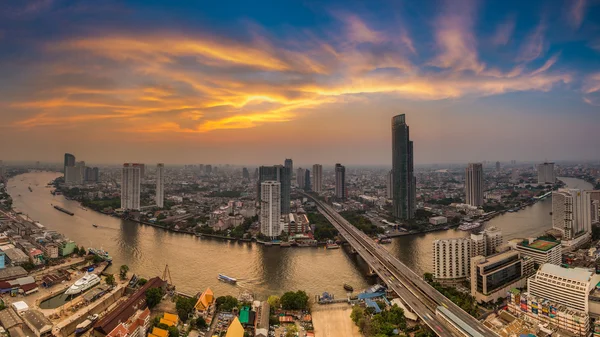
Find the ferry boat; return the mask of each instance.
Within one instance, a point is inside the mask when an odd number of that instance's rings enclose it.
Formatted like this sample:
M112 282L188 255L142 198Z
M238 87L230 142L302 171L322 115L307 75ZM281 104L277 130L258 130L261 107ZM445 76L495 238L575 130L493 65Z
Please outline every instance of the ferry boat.
M481 226L481 223L475 222L471 223L465 223L461 224L458 228L459 230L466 231L477 228Z
M108 263L112 262L112 259L108 253L108 252L102 249L89 248L87 253L98 256Z
M83 292L100 283L100 279L98 275L86 273L82 278L78 280L69 288L65 292L66 295L75 295Z
M234 284L237 283L237 279L221 274L219 274L218 277L219 280L225 282Z
M348 284L344 284L343 287L346 291L352 292L353 291L353 287L352 286Z
M330 240L331 241L328 241L326 245L326 249L338 249L340 246L336 243Z
M74 215L74 213L67 210L57 205L52 206L56 209L69 215L72 216Z

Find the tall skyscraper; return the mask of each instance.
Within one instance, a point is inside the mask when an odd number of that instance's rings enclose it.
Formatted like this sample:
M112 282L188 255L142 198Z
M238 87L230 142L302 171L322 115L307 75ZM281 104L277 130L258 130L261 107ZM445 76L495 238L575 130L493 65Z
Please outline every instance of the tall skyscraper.
M65 153L64 156L64 173L65 171L64 178L65 182L68 182L69 180L69 174L67 168L70 167L74 167L75 165L75 156L69 153Z
M313 167L313 181L312 179L313 187L313 191L318 193L322 192L322 165L318 164L314 164Z
M122 170L121 193L121 208L128 210L140 210L140 196L141 174L141 169L140 164L124 163Z
M242 173L243 179L248 180L250 180L250 175L248 170L245 166L242 171Z
M591 233L592 225L596 223L600 220L598 217L600 205L600 191L585 191L577 189L560 189L552 192L552 223L553 227L561 232L564 240L571 240L581 237L582 235Z
M163 163L159 163L158 165L157 163L156 174L156 203L157 207L162 208L164 207L164 165Z
M259 166L259 174L257 188L257 200L261 200L261 183L265 181L277 181L281 183L280 191L281 201L280 203L281 207L281 214L290 214L290 204L291 182L290 178L291 172L287 168L282 165L276 165L272 166Z
M0 179L4 179L6 175L6 170L4 166L4 164L2 160L0 160Z
M414 175L414 167L413 144L409 136L409 127L406 123L405 114L400 114L392 118L392 168L393 184L392 188L393 194L393 213L394 217L402 219L413 219L416 206L416 181Z
M345 199L346 197L346 192L345 171L345 167L338 163L335 166L335 190L336 198L341 199Z
M386 178L386 195L387 199L393 199L393 183L394 185L393 176L393 170L391 170L387 173Z
M284 165L287 170L289 171L290 185L291 187L292 178L294 172L293 167L293 160L290 158L286 159L285 160Z
M142 180L145 176L146 165L142 163L135 164L140 168L140 177Z
M280 225L281 209L281 183L277 181L263 181L261 184L261 195L260 202L261 206L260 215L260 228L262 234L272 238L280 235L281 231Z
M296 172L296 181L298 188L299 188L303 189L305 185L305 170L302 168L298 168Z
M496 163L496 171L500 171L501 167L500 163L498 160Z
M306 169L305 172L304 187L303 187L305 191L310 191L311 189L311 185L310 170Z
M550 163L546 162L541 164L540 163L537 167L538 175L538 184L554 184L556 177L555 179L554 167L554 163Z
M472 206L483 206L483 167L481 163L469 163L465 171L466 175L465 180L465 186L466 198L465 203Z

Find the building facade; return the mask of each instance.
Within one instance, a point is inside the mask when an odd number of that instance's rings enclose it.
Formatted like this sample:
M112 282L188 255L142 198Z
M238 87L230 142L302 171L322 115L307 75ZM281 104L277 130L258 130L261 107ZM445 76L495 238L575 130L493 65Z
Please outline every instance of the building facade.
M393 184L392 188L393 198L393 214L396 218L405 219L413 219L416 207L416 181L414 175L413 143L410 139L409 131L409 127L406 123L406 116L403 114L392 117L392 174Z
M155 194L157 207L162 208L164 207L164 165L163 163L159 163L158 165L157 163L156 174L156 194Z
M483 205L484 196L483 191L484 191L483 174L483 167L481 163L469 163L465 171L465 195L466 193L465 203L469 205L478 207Z
M304 186L303 187L305 191L310 191L311 189L311 181L310 170L306 169L305 172Z
M293 167L293 160L290 158L286 158L284 162L284 167L288 170L289 174L290 185L291 187L292 178L294 172Z
M313 188L312 186L313 191L318 193L322 192L322 176L323 178L322 171L322 165L318 164L314 164L312 173L313 175L312 184L313 182Z
M139 164L131 163L124 163L122 169L121 192L121 208L127 210L140 210L140 196L141 176L141 172Z
M386 198L389 199L393 199L393 188L394 184L393 175L393 170L391 170L387 173L386 178Z
M547 163L538 164L537 168L538 178L538 184L554 184L554 183L556 179L554 169L554 163L549 163L545 162Z
M305 176L306 178L305 172L306 170L302 168L298 168L296 172L296 183L299 189L304 189L305 185Z
M261 200L260 223L261 233L266 236L273 238L279 236L281 232L280 226L281 210L281 183L277 181L265 181L261 183Z
M451 238L453 239L433 240L433 253L434 257L433 266L433 274L435 279L442 282L446 281L447 282L465 280L470 273L470 262L472 247L471 249L472 242L470 238Z
M257 196L257 200L260 202L262 194L261 191L261 186L262 182L267 181L277 181L281 183L281 203L280 201L281 209L281 214L286 214L290 213L290 204L291 182L291 171L283 165L275 165L273 166L260 166L258 170L259 172L258 177Z
M335 166L335 192L336 198L341 199L345 199L347 194L346 190L345 171L345 167L338 163Z
M530 238L515 243L514 241L508 242L510 247L520 252L524 256L530 256L538 266L549 264L560 265L562 260L562 250L561 246L558 242L540 239Z

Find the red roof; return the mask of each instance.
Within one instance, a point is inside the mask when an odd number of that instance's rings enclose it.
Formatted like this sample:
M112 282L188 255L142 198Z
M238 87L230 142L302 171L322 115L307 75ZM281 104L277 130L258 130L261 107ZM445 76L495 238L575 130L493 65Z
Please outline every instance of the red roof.
M36 283L33 283L29 284L21 285L20 289L21 288L24 292L27 292L34 289L38 288L38 285Z

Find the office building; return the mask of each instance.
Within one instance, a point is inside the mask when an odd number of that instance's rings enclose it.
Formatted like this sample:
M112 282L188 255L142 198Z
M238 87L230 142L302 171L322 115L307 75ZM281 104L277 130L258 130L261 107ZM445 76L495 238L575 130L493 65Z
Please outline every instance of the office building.
M244 180L250 180L250 175L248 170L245 166L242 171L242 175Z
M159 163L158 165L157 163L156 174L156 195L155 193L156 199L156 203L157 207L162 208L164 207L164 165L163 163Z
M598 223L598 217L600 201L600 191L587 191L576 189L561 189L552 192L552 222L553 228L561 232L563 239L563 246L576 246L588 240L590 237L593 224Z
M291 186L294 170L293 169L293 160L290 158L286 158L284 162L284 166L288 171L289 172L290 186Z
M345 199L347 195L346 187L345 174L345 167L338 163L335 166L335 194L336 198L341 199Z
M280 201L281 209L281 214L290 214L290 207L291 179L290 181L291 172L287 168L282 165L275 165L273 166L260 166L259 169L257 188L257 200L261 201L261 183L264 181L277 181L281 183L281 203Z
M71 166L75 166L75 156L69 153L65 153L64 156L64 167L66 172L66 167Z
M203 168L205 168L205 174L210 175L212 172L212 165L208 164L210 165L207 165Z
M413 143L410 139L409 132L409 127L406 123L405 114L392 117L392 174L393 184L392 188L393 198L393 216L400 219L413 219L416 207L416 181L414 175L414 166Z
M394 185L393 176L393 170L391 170L387 173L386 178L386 198L389 199L393 199L393 183Z
M121 208L125 210L140 210L140 197L141 175L141 169L140 164L132 163L124 163L122 169L121 192Z
M303 189L305 185L305 170L302 168L298 168L296 172L296 185L299 187L297 188Z
M465 190L466 196L465 203L469 205L478 207L483 205L484 196L483 191L483 167L481 163L469 163L465 171Z
M502 233L499 229L494 226L490 227L478 233L471 234L472 246L472 256L480 255L485 256L492 255L496 253L496 248L502 245L503 241Z
M560 265L562 260L562 249L559 242L541 239L530 238L525 240L517 239L509 241L508 245L513 249L521 253L522 255L531 257L538 266L545 264L549 264Z
M261 183L261 196L260 225L261 233L266 236L273 238L279 236L281 231L280 227L281 209L281 183L278 181L265 181Z
M517 289L511 289L508 294L507 307L508 311L536 325L541 325L546 326L546 330L552 331L556 330L559 333L551 335L570 336L589 336L590 330L590 315L586 312L575 310L564 305L539 297L533 296L528 292L523 292ZM562 334L564 330L568 334Z
M554 163L546 163L548 162L540 164L537 166L538 178L538 184L554 184L555 182Z
M433 272L434 278L439 282L454 282L466 279L470 272L470 261L472 249L472 242L470 238L452 238L452 239L433 240L433 256L434 254Z
M500 163L498 160L496 163L496 171L500 171L501 167Z
M322 192L322 165L318 164L314 164L312 174L313 172L313 177L312 181L313 185L313 191L318 193Z
M520 288L524 287L527 282L527 277L534 273L534 261L528 257L522 257L518 251L510 250L502 253L492 255L487 257L479 255L471 258L470 276L471 282L471 295L475 297L478 302L492 302L505 297L508 290L515 287Z
M311 189L311 183L310 170L306 169L305 172L304 187L303 187L305 191L310 191Z

